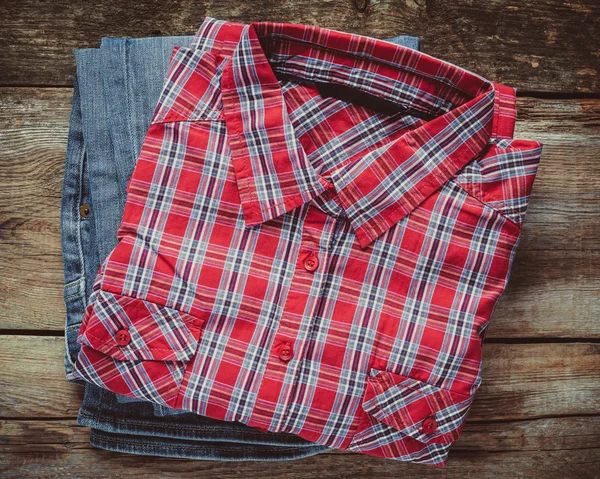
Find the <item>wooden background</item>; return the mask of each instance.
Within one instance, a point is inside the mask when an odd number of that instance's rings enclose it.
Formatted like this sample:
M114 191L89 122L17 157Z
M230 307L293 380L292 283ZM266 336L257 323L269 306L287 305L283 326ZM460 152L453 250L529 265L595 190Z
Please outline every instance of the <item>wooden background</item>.
M142 476L232 478L292 478L479 477L576 478L600 477L600 4L599 0L437 0L223 1L161 0L129 3L123 0L89 1L0 0L0 474L4 477L131 477ZM423 51L475 71L487 77L519 88L517 136L544 141L545 147L510 284L497 309L485 346L484 381L461 437L452 449L448 466L443 470L338 452L293 462L269 463L224 463L141 457L95 450L88 444L89 430L76 426L75 418L81 399L81 389L65 381L62 362L64 315L59 220L59 208L74 66L72 49L99 45L101 36L142 36L192 34L206 15L243 22L265 20L305 23L383 38L403 33L421 37Z

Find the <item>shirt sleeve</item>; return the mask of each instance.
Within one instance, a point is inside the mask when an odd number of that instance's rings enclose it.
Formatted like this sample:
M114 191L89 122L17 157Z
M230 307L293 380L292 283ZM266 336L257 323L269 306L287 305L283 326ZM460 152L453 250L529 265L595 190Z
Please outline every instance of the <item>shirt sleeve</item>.
M481 156L465 166L455 179L457 183L479 200L507 218L520 227L523 222L528 205L542 150L542 144L536 141L515 139L517 140L501 140L491 145L483 152Z

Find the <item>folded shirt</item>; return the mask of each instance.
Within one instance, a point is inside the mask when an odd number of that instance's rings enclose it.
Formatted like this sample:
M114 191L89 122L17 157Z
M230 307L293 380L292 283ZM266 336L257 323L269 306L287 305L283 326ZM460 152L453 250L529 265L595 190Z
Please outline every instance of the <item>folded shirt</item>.
M190 45L191 37L162 37L135 39L117 38L103 38L100 48L75 50L76 70L62 198L61 225L65 273L66 335L65 368L69 379L79 350L76 340L95 275L101 262L116 245L116 235L125 202L125 191L163 86L171 53L175 46ZM83 400L77 418L78 424L91 428L90 442L96 447L128 453L216 460L291 460L323 452L330 448L308 442L297 436L279 433L265 433L239 423L225 422L111 392L86 382ZM388 40L412 48L418 48L418 38L399 36Z
M177 48L127 191L128 195L116 246L101 266L80 331L81 348L73 375L118 393L221 420L237 421L265 431L291 433L320 445L395 459L443 465L480 384L481 342L495 305L505 287L541 152L540 142L513 139L516 111L514 90L419 52L374 39L307 26L267 23L243 25L207 18L188 48Z

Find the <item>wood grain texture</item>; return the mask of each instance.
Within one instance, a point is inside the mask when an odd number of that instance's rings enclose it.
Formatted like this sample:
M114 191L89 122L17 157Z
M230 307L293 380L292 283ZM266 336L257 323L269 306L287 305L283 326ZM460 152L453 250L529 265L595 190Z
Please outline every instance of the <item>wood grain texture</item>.
M0 89L0 311L0 328L31 329L63 329L65 314L62 289L64 282L60 240L60 205L71 97L73 91L65 89Z
M521 241L508 288L501 299L488 333L489 338L600 337L600 323L594 319L600 317L600 210L600 99L557 100L520 98L517 137L538 139L544 142L544 151ZM60 197L71 94L68 88L1 88L0 96L0 180L0 329L33 330L59 330L63 328L65 315L62 294L63 279L59 221Z
M572 415L594 415L600 410L600 382L596 379L600 368L600 343L580 343L560 344L485 344L484 350L483 382L468 416L471 421L521 420L535 418ZM62 363L64 344L63 338L49 337L0 335L0 392L0 418L58 418L75 417L81 402L81 388L65 381Z
M3 0L0 4L0 279L0 478L100 477L232 478L320 478L475 477L555 479L600 477L600 297L600 4L597 0L496 0L487 3L470 0L307 0L247 2L188 0L129 2L106 0L101 2L62 0ZM64 326L63 281L59 220L61 188L71 96L74 48L97 47L102 36L153 36L193 34L205 15L242 22L266 20L305 23L383 38L400 34L419 35L423 51L527 92L519 101L518 137L540 140L546 144L509 285L497 308L487 335L492 341L484 346L483 382L461 436L452 449L448 466L443 470L335 451L292 463L231 463L181 460L113 453L92 448L87 428L78 427L74 421L82 399L82 388L66 382L63 365L64 340L59 335ZM590 98L565 99L580 91Z
M248 2L193 0L152 1L125 3L117 0L72 2L68 0L3 0L0 4L0 51L0 85L70 85L74 69L72 49L98 46L102 36L125 36L136 37L193 34L205 15L232 21L280 21L302 23L383 38L400 34L409 34L421 37L423 51L477 72L491 79L531 91L598 92L600 88L598 77L600 70L600 3L595 0L578 0L567 2L560 0L497 0L493 2L474 2L470 0L334 0L315 2L309 0Z
M274 463L225 463L181 460L120 454L94 449L89 445L89 429L77 426L72 420L46 421L0 421L0 470L6 478L76 477L81 478L112 477L127 478L150 477L199 478L224 479L244 477L321 478L386 478L412 476L425 478L445 476L450 478L481 477L542 477L546 479L576 477L582 479L596 477L594 467L600 459L600 437L594 432L600 428L600 417L572 417L568 418L547 418L517 422L485 423L466 422L460 439L453 445L447 467L442 470L335 451L299 461Z
M45 337L0 335L0 399L0 418L45 418L76 417L83 395L83 387L68 382L65 376L63 357L65 349L65 340L60 337Z

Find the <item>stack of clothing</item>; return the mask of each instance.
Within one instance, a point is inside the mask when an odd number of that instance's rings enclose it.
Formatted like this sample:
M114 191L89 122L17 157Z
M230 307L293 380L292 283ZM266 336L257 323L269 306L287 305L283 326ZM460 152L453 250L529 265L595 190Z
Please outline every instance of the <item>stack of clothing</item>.
M91 428L91 444L102 449L138 454L218 460L290 460L318 454L334 448L393 459L443 466L462 426L481 380L481 343L495 305L506 285L541 152L540 142L513 139L516 91L419 52L417 38L399 37L385 41L308 26L272 23L239 24L206 18L194 37L104 39L99 49L78 50L61 213L67 315L65 364L68 380L83 383L86 391L77 422Z

